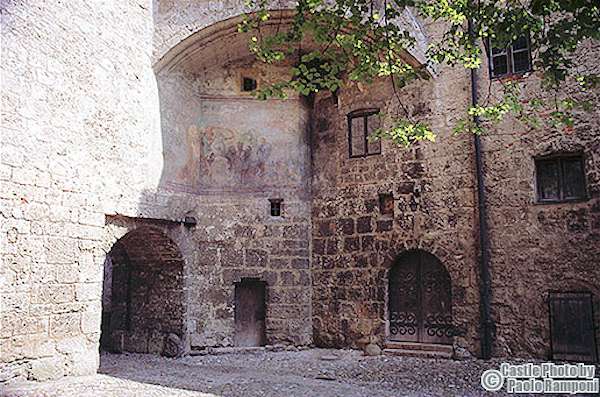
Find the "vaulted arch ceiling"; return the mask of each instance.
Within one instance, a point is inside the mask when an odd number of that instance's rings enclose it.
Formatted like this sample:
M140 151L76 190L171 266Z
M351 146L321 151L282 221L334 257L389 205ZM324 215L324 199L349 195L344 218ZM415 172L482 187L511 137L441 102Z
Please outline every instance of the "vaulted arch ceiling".
M192 73L216 66L226 65L231 62L250 61L253 57L248 48L248 42L251 37L250 33L239 33L237 29L238 24L242 21L243 15L242 14L214 23L190 34L184 39L169 49L156 63L154 67L157 74L175 70ZM409 9L405 9L403 17L397 22L406 26L413 34L416 39L415 47L404 53L405 61L414 66L425 64L425 51L427 47L427 38L420 24ZM290 8L286 10L272 11L272 17L262 28L265 33L279 29L283 29L291 23L294 13ZM310 51L311 43L306 41L303 45L303 50Z

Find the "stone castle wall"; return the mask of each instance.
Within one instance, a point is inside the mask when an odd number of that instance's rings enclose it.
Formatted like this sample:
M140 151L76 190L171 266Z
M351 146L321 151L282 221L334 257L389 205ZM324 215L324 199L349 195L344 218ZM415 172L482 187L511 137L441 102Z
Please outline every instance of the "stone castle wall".
M440 135L436 143L425 143L410 149L395 148L384 144L382 154L356 159L349 158L347 113L362 108L381 108L387 113L395 113L390 84L368 88L356 87L341 91L337 97L322 98L315 107L313 150L313 307L316 343L332 346L360 346L371 341L383 342L389 336L388 274L394 258L406 250L420 248L435 254L450 273L452 284L452 312L458 333L453 344L477 355L479 350L479 261L477 209L473 145L471 136L452 136L451 129L469 101L469 76L455 70L437 70L430 86L407 87L399 91L402 100L413 108L422 108L421 117L428 121ZM486 126L488 132L482 138L489 231L491 245L492 315L495 323L494 356L551 357L549 294L555 292L592 292L594 308L598 307L598 198L598 146L600 142L600 122L596 112L577 112L574 131L529 128L510 118L497 127ZM548 204L536 203L535 158L555 153L584 153L587 199L580 202ZM539 76L533 73L519 80L522 101L526 101L540 95ZM598 43L586 43L578 56L582 69L597 70L594 57L598 50ZM382 215L378 207L378 194L393 194L395 207L393 216ZM486 98L489 79L486 64L478 75L481 101ZM598 103L598 92L593 90L581 96L572 84L561 96L573 95ZM490 85L493 97L500 91L501 81L495 81ZM408 206L414 196L416 211ZM595 323L600 322L597 309Z
M360 347L369 342L384 343L388 336L388 272L397 256L410 249L421 249L436 255L450 274L452 289L453 319L460 335L456 339L456 345L475 353L477 349L479 316L478 277L476 242L476 217L475 184L470 136L451 136L451 125L468 103L469 94L464 83L467 78L466 72L457 69L445 71L429 82L412 84L397 92L413 118L431 123L440 134L436 143L422 143L410 148L400 148L389 142L383 142L382 154L359 158L349 158L347 114L360 108L377 108L389 115L399 110L388 80L367 88L357 86L342 90L337 98L323 98L316 103L313 155L313 306L316 344ZM394 199L393 215L381 214L379 206L379 194L391 194Z
M239 193L221 190L204 196L208 181L197 180L197 170L182 161L190 149L185 134L171 133L169 121L181 127L184 121L170 119L169 106L190 115L195 106L209 106L209 102L185 91L170 97L166 75L156 78L155 64L175 43L160 45L174 25L160 10L174 10L154 2L94 4L80 0L66 4L29 6L15 1L2 3L2 46L2 235L2 291L1 344L2 380L22 376L41 380L65 375L93 373L97 369L102 305L103 266L115 244L126 234L147 226L162 230L167 224L167 236L176 244L184 260L182 281L185 300L185 323L181 325L184 348L230 345L233 331L233 286L243 277L257 277L278 288L268 289L267 342L305 345L311 342L309 251L310 226L308 184L308 147L305 139L307 115L301 101L275 102L287 119L288 141L261 141L261 118L250 118L247 124L257 124L255 151L270 145L279 148L297 146L293 172L300 170L300 176L275 172L268 195L259 194L261 186ZM216 20L211 9L190 7L191 17L200 24L192 32L242 12L242 4L233 4ZM240 112L265 114L268 107L246 100L222 115L231 122ZM144 332L125 341L136 350L161 351L160 345ZM268 197L284 198L284 217L270 219ZM194 215L199 221L197 228L186 228L176 221ZM198 88L214 77L203 79L193 77L186 81ZM193 33L178 24L177 42ZM208 95L238 95L230 92L203 92ZM147 281L155 280L152 272L142 273ZM167 298L158 311L167 310ZM186 109L177 107L189 98ZM126 253L136 253L135 243ZM214 84L223 77L216 72ZM43 23L53 14L53 23ZM119 216L130 220L122 225ZM176 169L178 181L170 172Z
M244 37L235 36L235 17L244 11L242 2L189 1L91 2L80 0L61 4L2 1L2 124L0 168L1 263L0 274L0 382L17 376L42 380L67 375L93 373L97 367L101 323L104 265L113 248L121 246L142 270L157 264L138 254L150 240L135 234L148 228L160 231L164 243L179 250L181 271L169 276L183 300L182 321L165 322L164 331L180 335L184 349L231 345L234 328L234 283L247 276L267 282L267 343L359 347L369 342L383 343L388 336L388 272L397 255L417 247L435 255L450 274L456 351L479 353L478 231L472 136L451 134L451 127L469 103L469 74L461 69L432 70L433 79L398 91L414 117L428 121L440 135L436 143L425 143L406 149L383 143L382 155L349 160L346 115L355 109L376 107L393 113L398 110L388 83L347 87L335 97L317 96L314 106L297 98L257 102L240 90L242 76L255 77L259 84L287 72L254 64L248 56ZM527 131L510 120L483 138L490 228L496 355L549 357L548 291L590 290L598 303L599 151L598 112L579 115L574 132ZM534 156L558 150L584 151L589 200L580 203L535 205ZM131 344L142 343L141 351L162 352L165 334L149 332L131 336ZM379 214L379 194L394 195L394 216ZM268 198L283 198L284 217L270 217ZM172 298L156 303L158 312L167 313ZM180 223L185 216L198 219L196 227ZM142 272L143 279L151 283L159 272ZM598 46L589 44L586 53L598 54ZM227 140L197 140L210 134ZM232 171L224 168L225 161L236 165ZM599 67L591 55L589 67ZM598 104L597 91L589 97Z
M98 363L103 265L106 253L102 245L105 232L105 214L120 213L135 216L140 215L139 202L144 192L155 190L161 176L162 162L158 95L151 61L153 29L151 11L146 2L36 2L4 1L1 6L3 44L1 49L2 121L0 174L2 254L0 293L0 357L3 379L20 376L44 379L73 374L95 373Z
M230 33L226 26L214 39L186 49L184 55L161 67L157 74L161 104L161 118L165 151L165 161L160 188L171 195L168 206L184 209L199 220L193 237L200 253L190 272L190 297L189 314L191 346L195 348L232 345L234 332L234 284L245 278L259 278L267 284L266 311L266 338L268 344L280 343L306 345L312 342L310 291L310 163L308 138L309 108L305 102L296 96L286 100L259 101L243 89L243 78L253 78L259 86L288 73L286 68L263 67L252 60L247 49L248 37ZM270 200L282 200L282 216L270 216Z
M593 293L597 346L600 341L600 313L599 309L600 287L600 187L600 115L597 111L600 92L597 88L584 94L572 83L559 95L559 99L570 96L591 101L595 110L575 112L574 131L551 128L530 128L509 118L499 126L482 137L484 155L487 202L491 243L492 309L496 324L495 354L499 356L550 357L550 318L548 297L550 292L587 291ZM534 158L554 153L583 153L587 199L580 202L549 204L536 203L535 167ZM577 66L580 70L598 71L599 43L584 43L576 56ZM540 96L539 75L534 72L519 82L521 97L524 101ZM483 66L480 76L483 87L488 82L487 65ZM501 83L497 80L491 85L492 95L498 92ZM482 90L482 97L488 94ZM545 98L552 102L550 95Z

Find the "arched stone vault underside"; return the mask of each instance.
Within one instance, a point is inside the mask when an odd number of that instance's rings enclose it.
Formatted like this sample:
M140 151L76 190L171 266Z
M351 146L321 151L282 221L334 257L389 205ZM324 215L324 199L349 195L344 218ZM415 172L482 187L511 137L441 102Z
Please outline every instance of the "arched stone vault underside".
M248 42L251 37L251 33L243 34L238 32L237 26L243 19L243 14L208 25L189 35L167 51L154 65L155 72L159 74L175 70L187 72L194 72L210 65L221 65L223 60L242 59L254 59L248 48ZM428 43L427 37L418 20L409 9L405 9L397 23L406 27L416 39L416 45L408 51L404 51L403 57L407 63L415 67L425 64L425 55ZM284 29L291 24L295 10L287 9L271 11L272 17L261 28L265 34L280 29ZM314 43L307 42L302 44L303 51L309 51L315 48Z
M102 346L110 350L149 353L161 353L173 355L173 353L165 353L167 336L172 333L183 339L186 333L185 328L184 259L177 244L158 228L147 226L141 226L130 231L114 243L106 258L103 303ZM178 353L181 346L177 346Z

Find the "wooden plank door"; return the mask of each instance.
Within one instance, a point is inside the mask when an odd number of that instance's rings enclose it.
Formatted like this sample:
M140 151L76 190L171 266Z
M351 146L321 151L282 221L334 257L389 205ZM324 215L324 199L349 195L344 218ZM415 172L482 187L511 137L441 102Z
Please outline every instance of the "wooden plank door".
M567 292L565 293L551 293L549 297L551 330L552 359L582 362L597 362L597 356L593 316L592 295L586 292Z

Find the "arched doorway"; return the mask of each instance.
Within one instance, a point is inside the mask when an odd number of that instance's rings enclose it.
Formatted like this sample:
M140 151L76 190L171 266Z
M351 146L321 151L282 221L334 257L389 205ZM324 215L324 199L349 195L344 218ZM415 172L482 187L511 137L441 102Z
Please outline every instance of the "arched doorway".
M391 269L389 275L389 299L388 303L389 323L389 340L394 341L445 344L452 344L451 282L448 272L438 259L433 255L421 250L411 250L401 255Z
M176 244L160 230L150 227L142 227L129 232L115 243L107 256L105 263L101 335L101 349L114 352L156 353L171 356L181 354L183 346L185 315L183 276L183 259Z

